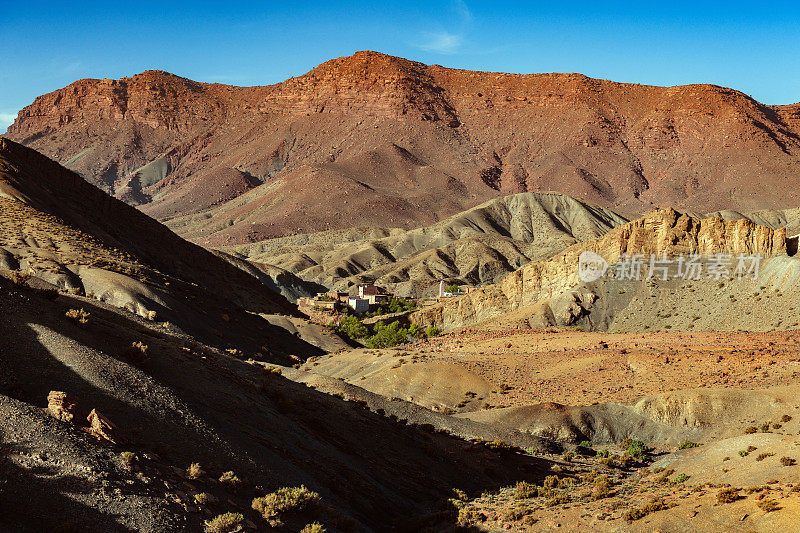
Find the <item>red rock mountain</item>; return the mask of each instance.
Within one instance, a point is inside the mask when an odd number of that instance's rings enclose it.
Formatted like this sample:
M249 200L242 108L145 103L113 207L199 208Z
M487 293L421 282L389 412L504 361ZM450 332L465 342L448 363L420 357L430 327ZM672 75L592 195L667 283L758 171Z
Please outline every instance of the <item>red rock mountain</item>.
M422 226L498 195L524 191L553 190L632 214L667 205L704 212L725 209L748 210L800 206L800 105L766 106L735 90L709 85L661 87L617 83L574 74L509 74L467 71L427 65L373 52L362 52L326 62L304 75L272 86L242 87L200 83L157 70L118 80L83 80L39 98L22 111L6 135L57 160L95 184L165 222L181 235L205 245L235 244L283 235L355 226Z

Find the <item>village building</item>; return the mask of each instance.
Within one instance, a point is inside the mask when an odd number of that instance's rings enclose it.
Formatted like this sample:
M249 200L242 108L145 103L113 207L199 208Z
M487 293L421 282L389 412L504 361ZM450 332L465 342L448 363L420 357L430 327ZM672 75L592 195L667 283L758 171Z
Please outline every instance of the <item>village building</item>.
M365 298L355 297L350 297L348 300L348 304L353 310L356 314L360 314L369 311L370 304L369 300Z
M379 305L386 302L388 300L388 296L382 292L379 288L374 285L358 285L358 298L365 299L369 302L369 305Z
M324 294L329 298L335 301L341 302L347 304L350 295L346 292L330 291Z

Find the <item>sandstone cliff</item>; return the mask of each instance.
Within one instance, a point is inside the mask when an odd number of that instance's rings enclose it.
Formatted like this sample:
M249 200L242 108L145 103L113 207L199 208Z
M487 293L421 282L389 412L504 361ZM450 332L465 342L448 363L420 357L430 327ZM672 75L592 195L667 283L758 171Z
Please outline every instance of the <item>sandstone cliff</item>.
M697 219L670 209L656 211L644 217L614 229L599 239L576 244L550 259L530 264L508 275L499 283L487 286L463 296L445 300L435 306L427 307L412 315L411 320L425 326L432 325L448 329L498 317L562 295L581 286L582 282L578 277L579 255L585 251L591 251L601 256L610 264L617 262L621 256L635 254L676 256L682 254L699 254L705 256L722 253L751 255L760 254L766 258L786 253L786 236L784 228L775 230L744 219L729 221L718 218ZM595 298L587 294L576 297Z

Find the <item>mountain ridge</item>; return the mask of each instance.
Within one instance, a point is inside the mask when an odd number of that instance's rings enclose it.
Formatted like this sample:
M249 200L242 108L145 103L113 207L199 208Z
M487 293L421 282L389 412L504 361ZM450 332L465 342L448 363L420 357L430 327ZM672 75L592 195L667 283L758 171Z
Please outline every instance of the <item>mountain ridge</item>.
M358 52L352 56L332 59L304 74L273 85L248 87L201 83L155 70L119 80L83 80L41 97L22 111L6 135L45 153L103 188L164 222L181 235L205 246L226 246L303 233L358 226L410 228L430 224L498 196L520 192L553 190L633 216L664 206L696 211L781 209L800 204L800 104L769 106L733 89L705 84L664 87L620 83L573 74L511 74L461 70L419 63L374 52Z

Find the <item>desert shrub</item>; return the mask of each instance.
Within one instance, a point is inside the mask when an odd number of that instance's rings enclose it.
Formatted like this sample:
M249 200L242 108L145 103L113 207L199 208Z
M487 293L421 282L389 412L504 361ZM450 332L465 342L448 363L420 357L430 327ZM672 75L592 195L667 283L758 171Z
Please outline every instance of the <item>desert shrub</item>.
M740 457L744 457L750 454L745 450L740 450L738 453Z
M643 459L647 452L647 447L643 441L637 440L632 440L627 448L627 453L632 457L638 459Z
M570 503L571 499L570 495L565 492L556 492L550 497L549 497L545 503L545 505L550 506L560 505L563 504Z
M769 457L774 455L774 453L764 452L760 454L759 454L757 458L756 459L757 461L761 461Z
M781 418L781 422L786 423L791 421L793 417L787 414L784 414Z
M793 458L788 457L784 456L785 457L781 457L780 461L783 466L793 466L796 464L796 460Z
M308 489L304 486L298 487L285 487L259 498L255 498L252 502L252 508L261 514L267 519L285 512L294 512L303 510L316 505L320 502L320 498L319 494Z
M489 449L493 451L502 452L523 452L523 450L517 446L510 444L500 440L496 440L494 441L486 442L482 443Z
M220 483L226 486L230 489L235 491L242 485L242 481L239 477L235 475L233 471L223 472L219 479Z
M717 495L717 501L722 504L731 503L741 498L739 491L740 489L733 487L728 487L730 488L725 488L719 491Z
M86 325L89 321L90 313L81 308L82 309L69 309L65 314L66 317L78 325Z
M569 452L564 453L562 457L564 461L569 462L570 462L574 459L575 455L574 452L569 451Z
M610 482L608 476L604 475L599 475L594 479L593 486L592 494L595 500L604 498L610 495Z
M485 517L476 509L464 506L465 507L458 508L456 523L459 526L465 528L471 526L479 521L485 520Z
M241 529L241 525L244 520L244 516L240 513L227 512L229 513L221 514L211 520L206 522L205 527L205 533L233 533Z
M687 474L683 473L677 475L673 481L675 483L682 483L686 481L689 477Z
M431 338L439 335L441 331L438 327L432 325L426 329L425 334L427 338Z
M800 484L795 484L790 490L790 492L800 492Z
M670 476L674 473L674 469L665 469L657 479L656 477L656 481L661 483L665 483L669 481L669 476Z
M777 502L773 499L763 499L757 503L758 507L768 513L777 510L779 507Z
M525 499L535 497L537 494L537 487L534 485L525 481L519 481L515 487L514 492L514 499Z
M759 429L755 426L750 426L745 429L745 434L752 434L757 432L758 430Z
M136 457L135 453L128 451L123 451L125 452L121 452L120 456L124 462L129 464L135 461Z
M208 493L202 492L204 493L199 493L194 495L194 499L197 504L200 505L206 505L211 502L211 497Z
M122 355L125 359L133 363L138 364L144 363L149 360L148 350L148 346L141 342L134 342L123 350Z
M27 281L31 278L31 274L27 272L11 271L8 276L11 281L16 285L20 286L25 285Z
M326 531L325 527L321 523L316 522L305 525L299 533L325 533Z
M186 476L190 479L197 479L206 474L199 463L196 462L191 464L186 470ZM219 480L222 481L222 479Z
M551 475L546 477L543 483L543 488L558 488L560 485L560 481L557 475Z
M700 446L696 443L688 440L684 441L679 444L678 449L679 450L694 448Z
M629 521L634 521L642 518L653 512L668 509L672 505L667 504L662 500L654 500L642 507L637 509L631 509L625 513L625 519Z

